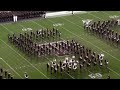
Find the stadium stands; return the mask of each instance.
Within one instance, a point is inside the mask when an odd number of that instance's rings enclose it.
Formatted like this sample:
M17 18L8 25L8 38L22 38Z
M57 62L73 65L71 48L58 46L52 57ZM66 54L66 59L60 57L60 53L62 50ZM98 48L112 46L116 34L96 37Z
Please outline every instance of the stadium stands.
M13 21L13 15L14 15L18 16L18 20L26 19L38 17L43 17L43 15L47 12L43 11L0 11L0 22L6 22Z

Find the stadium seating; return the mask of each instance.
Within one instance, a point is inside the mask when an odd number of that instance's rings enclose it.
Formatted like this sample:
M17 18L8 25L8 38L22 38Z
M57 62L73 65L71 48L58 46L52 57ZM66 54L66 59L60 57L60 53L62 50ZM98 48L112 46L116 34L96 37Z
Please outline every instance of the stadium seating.
M41 17L47 12L43 11L0 11L0 22L6 22L13 21L13 15L17 15L18 16L18 20L26 19L38 17Z

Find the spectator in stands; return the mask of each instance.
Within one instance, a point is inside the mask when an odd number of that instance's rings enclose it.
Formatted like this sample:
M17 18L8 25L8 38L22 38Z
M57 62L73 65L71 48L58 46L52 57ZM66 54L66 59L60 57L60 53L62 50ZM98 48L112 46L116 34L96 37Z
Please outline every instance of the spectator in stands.
M41 17L47 13L44 11L0 11L0 22L4 22L11 21L17 22L17 20L23 19L27 19L37 17ZM45 15L44 18L46 17Z

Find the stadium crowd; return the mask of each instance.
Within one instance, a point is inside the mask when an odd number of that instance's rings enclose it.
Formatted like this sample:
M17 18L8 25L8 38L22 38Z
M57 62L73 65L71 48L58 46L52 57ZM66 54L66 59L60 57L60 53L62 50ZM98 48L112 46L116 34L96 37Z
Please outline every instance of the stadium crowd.
M13 21L13 17L14 15L18 17L18 20L26 19L38 17L43 17L45 13L46 15L46 12L44 11L0 11L0 22L6 22Z

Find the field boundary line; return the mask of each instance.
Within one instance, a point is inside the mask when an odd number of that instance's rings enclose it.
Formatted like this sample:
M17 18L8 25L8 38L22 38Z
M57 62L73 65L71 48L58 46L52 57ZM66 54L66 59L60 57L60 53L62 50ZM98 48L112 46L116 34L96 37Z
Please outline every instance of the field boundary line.
M0 57L0 58L6 65L7 63L7 67L8 65L17 75L23 79L21 75L14 70L4 59Z

